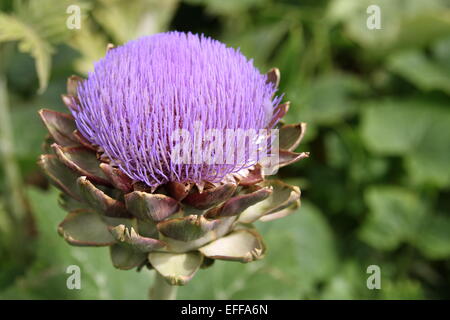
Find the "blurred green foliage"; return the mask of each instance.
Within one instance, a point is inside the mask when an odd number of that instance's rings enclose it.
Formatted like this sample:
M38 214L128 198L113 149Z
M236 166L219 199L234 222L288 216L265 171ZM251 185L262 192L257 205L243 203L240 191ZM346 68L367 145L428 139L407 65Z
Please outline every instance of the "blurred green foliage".
M84 75L103 54L108 42L119 44L143 35L169 30L179 30L205 33L242 50L263 72L273 66L280 67L282 77L280 90L292 103L286 122L308 122L308 131L300 150L312 152L310 158L281 170L279 174L288 181L301 187L303 203L298 213L284 219L258 225L270 248L265 259L248 265L218 262L211 268L201 271L186 287L179 290L179 298L200 299L388 299L450 298L450 2L443 0L279 0L228 0L146 1L142 0L58 1L43 0L21 1L0 1L0 46L11 51L8 56L2 55L6 80L14 135L14 154L25 182L26 193L33 219L20 226L11 217L10 186L0 173L0 298L144 299L152 279L151 272L117 271L110 263L107 249L69 247L56 233L56 226L65 214L57 205L57 191L46 185L36 166L36 161L45 132L35 111L44 106L63 110L59 95L65 91L65 79L73 73ZM74 2L82 7L83 17L80 31L66 29L66 7ZM82 269L82 290L66 289L66 268L74 263ZM366 27L367 7L375 3L381 7L381 30L370 30ZM369 290L366 285L368 265L379 265L382 275L381 290ZM32 248L27 259L15 261L18 237L30 237L24 239ZM33 232L17 232L21 228L31 228Z

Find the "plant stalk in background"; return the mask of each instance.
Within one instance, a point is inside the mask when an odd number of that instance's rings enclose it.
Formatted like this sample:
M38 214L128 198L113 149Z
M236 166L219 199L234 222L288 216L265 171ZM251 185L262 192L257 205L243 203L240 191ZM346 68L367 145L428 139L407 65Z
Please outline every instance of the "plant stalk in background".
M15 222L20 222L25 218L26 212L26 207L23 192L23 188L20 171L14 156L14 140L9 107L7 86L5 72L4 64L6 64L7 56L5 45L0 45L0 55L2 63L0 66L0 146L1 162L5 176L5 182L7 186L9 196L8 199L8 205L9 209Z

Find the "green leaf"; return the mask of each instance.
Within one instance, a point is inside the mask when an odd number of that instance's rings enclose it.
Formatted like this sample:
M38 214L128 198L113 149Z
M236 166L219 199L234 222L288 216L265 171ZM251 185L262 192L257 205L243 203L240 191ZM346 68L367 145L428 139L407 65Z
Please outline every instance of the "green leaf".
M276 50L288 30L288 25L284 20L280 19L279 21L255 26L253 25L243 30L238 30L234 29L232 32L225 34L222 40L230 46L237 47L247 56L253 58L256 66L260 68L262 72L266 72L270 68L275 66L267 65L267 61L272 53ZM235 24L236 28L243 27L239 24ZM283 75L281 75L282 80Z
M396 281L390 280L386 281L382 286L381 293L383 299L392 300L411 300L420 299L418 300L424 299L424 293L421 284L417 280L407 279L401 279Z
M84 19L82 22L82 28L75 33L72 40L68 44L80 53L80 57L75 60L74 64L76 72L83 74L88 74L88 72L93 71L93 63L104 57L108 43L106 34L98 32L96 29L93 21L89 19Z
M376 297L377 290L368 290L366 283L369 273L367 275L365 266L370 265L356 259L356 257L352 257L350 260L344 261L338 271L330 279L325 285L323 290L319 292L320 298L326 300L330 299L337 300L372 299Z
M416 50L411 50L398 53L389 57L388 62L388 68L410 81L422 90L427 91L434 89L442 90L448 94L450 94L450 71L436 62L426 57L424 53Z
M275 59L274 58L273 66L277 66L280 70L281 76L281 80L280 85L284 88L289 84L293 83L297 79L299 78L299 71L301 67L302 59L298 59L304 53L305 41L302 28L299 26L295 25L291 26L287 36L288 38L280 43L280 47L278 47L278 53ZM289 93L289 96L292 101L297 101L297 99L293 99Z
M310 125L318 124L325 125L330 125L341 122L342 120L351 116L357 111L357 101L355 98L366 90L365 85L358 78L346 74L336 73L332 73L320 76L312 85L300 89L302 93L300 98L292 101L296 102L292 104L295 109L298 104L298 112L291 111L287 113L287 118L289 122L297 122L301 121L306 122ZM299 91L298 86L294 90Z
M131 6L127 3L120 1L100 1L93 13L95 19L113 38L116 42L121 44L144 35L148 35L161 32L167 29L167 25L176 9L178 1L174 0L158 1L153 0L151 1L137 1Z
M55 51L53 45L59 43L67 38L71 30L67 29L66 21L67 17L66 10L69 5L78 5L85 9L86 7L84 3L80 1L62 0L57 2L50 0L43 0L39 1L14 1L14 10L12 14L0 13L0 42L11 41L19 41L18 46L19 50L30 54L35 60L37 74L39 81L39 93L43 93L47 87L48 81L50 76L51 60L51 55Z
M267 2L267 0L230 0L226 1L216 0L187 0L186 2L196 5L202 4L206 6L209 12L216 14L233 16L240 12L248 10L253 7L259 7L265 5Z
M450 173L448 169L448 160L450 156L450 132L448 128L450 124L450 113L448 109L435 102L424 100L413 100L409 99L400 101L395 100L374 102L366 105L362 116L361 131L362 137L368 149L377 154L387 156L403 156L406 161L406 167L413 181L418 184L423 183L431 183L437 186L445 186L450 184Z
M11 41L19 41L19 49L24 52L30 53L36 59L36 69L40 83L39 92L41 93L46 89L50 73L51 59L51 55L54 50L50 43L43 39L41 37L34 29L16 17L7 15L3 13L0 13L0 42Z
M446 216L440 215L435 215L437 216L428 217L424 225L421 229L418 236L416 245L425 256L429 259L446 259L450 258L450 218Z
M448 70L450 70L450 36L447 36L447 37L440 39L434 43L432 50L433 55L437 63L442 66Z
M3 199L1 197L0 200L0 241L1 245L9 243L7 241L9 240L12 235L13 231L13 225L10 217L6 210ZM0 245L0 253L2 248Z
M382 155L402 155L413 151L418 144L422 136L426 129L427 124L424 120L427 116L426 106L415 101L402 102L398 101L379 101L365 105L362 116L361 134L369 150Z
M376 55L381 56L389 50L405 47L416 47L424 45L443 35L447 35L450 29L450 21L445 0L431 0L427 1L417 0L400 1L382 0L363 0L359 1L347 0L339 0L331 2L328 12L328 18L332 21L336 23L340 22L344 24L345 34L370 51L370 55ZM380 7L381 19L381 29L370 30L366 24L367 19L369 15L366 11L370 5L376 5Z
M340 136L337 132L330 132L325 135L325 145L327 153L327 164L331 167L337 168L341 168L346 166L350 163L350 159L351 152L346 144L345 137Z
M426 212L426 208L417 195L401 187L387 186L367 188L365 195L366 201L370 211L366 221L362 226L359 234L361 239L373 247L382 250L395 250L402 242L406 242L414 243L417 238L417 232Z
M12 100L10 104L15 106L11 110L11 117L14 134L14 150L16 158L22 165L22 171L29 172L31 167L35 167L37 158L42 151L39 147L36 147L41 145L46 134L46 130L41 121L37 121L37 114L39 105L34 105L37 101L33 101L33 105L25 105Z
M424 132L420 141L413 152L409 153L406 159L406 167L415 184L433 184L438 187L450 186L450 170L448 170L448 165L450 157L450 130L447 129L450 127L450 111L448 108L434 109L429 105L426 115L422 120L424 122L429 121L426 131Z

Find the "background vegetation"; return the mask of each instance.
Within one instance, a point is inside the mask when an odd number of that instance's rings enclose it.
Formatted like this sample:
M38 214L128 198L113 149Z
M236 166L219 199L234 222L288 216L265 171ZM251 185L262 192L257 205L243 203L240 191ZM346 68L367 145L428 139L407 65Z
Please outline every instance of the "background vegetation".
M311 158L282 170L279 175L302 188L303 207L291 217L259 226L270 249L264 260L246 265L220 261L212 268L200 271L188 286L180 289L179 298L208 299L385 299L450 298L450 2L435 0L303 0L199 0L179 1L109 0L91 1L41 0L23 1L1 0L0 5L0 144L1 148L0 199L0 298L63 299L140 299L145 297L152 278L151 272L118 271L113 268L106 248L78 248L67 245L56 233L56 226L65 214L57 205L57 191L46 183L35 164L46 132L36 112L43 107L65 110L59 96L65 92L66 78L72 74L84 75L104 53L107 42L120 44L143 35L169 30L201 32L240 48L262 71L278 66L282 73L281 90L292 103L287 122L308 121L308 132L300 149L311 152ZM66 29L66 6L76 3L82 7L83 17L80 31ZM82 290L66 289L66 267L72 264L80 265L82 272ZM366 9L372 3L381 7L382 30L368 30ZM368 265L380 265L382 276L381 290L369 290L366 286Z

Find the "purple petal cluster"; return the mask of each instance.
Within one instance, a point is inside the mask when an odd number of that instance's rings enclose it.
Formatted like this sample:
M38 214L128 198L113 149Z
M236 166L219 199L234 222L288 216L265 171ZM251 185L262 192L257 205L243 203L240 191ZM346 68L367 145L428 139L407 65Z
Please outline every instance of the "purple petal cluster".
M238 50L227 47L222 43L207 37L189 33L169 32L140 38L108 51L105 57L96 63L94 70L78 87L78 110L73 112L78 130L92 143L102 148L107 156L131 178L155 186L171 181L185 182L218 181L229 173L234 173L252 164L249 158L247 163L217 164L177 164L171 158L174 142L171 134L179 128L194 133L196 123L201 123L203 130L212 129L265 129L273 117L274 109L281 99L274 96L276 89L254 66L252 61L245 58Z

